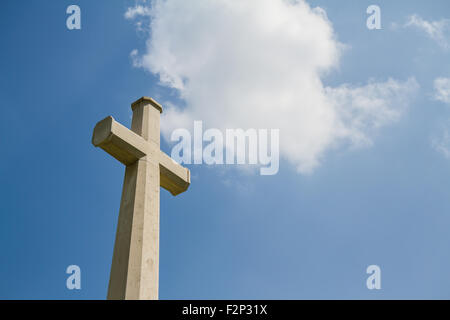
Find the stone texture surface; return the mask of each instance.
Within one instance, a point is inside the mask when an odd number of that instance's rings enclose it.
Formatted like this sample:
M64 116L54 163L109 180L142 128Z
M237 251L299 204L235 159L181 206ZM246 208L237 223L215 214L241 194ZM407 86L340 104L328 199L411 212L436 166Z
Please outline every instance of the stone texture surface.
M116 122L112 117L108 117L98 123L94 130L92 142L95 146L103 149L126 166L115 244L108 291L108 299L147 300L158 300L159 262L159 236L160 214L159 209L160 187L163 187L175 195L186 191L190 183L190 174L188 169L181 166L160 150L160 115L163 109L153 98L143 97L132 104L133 116L131 130Z

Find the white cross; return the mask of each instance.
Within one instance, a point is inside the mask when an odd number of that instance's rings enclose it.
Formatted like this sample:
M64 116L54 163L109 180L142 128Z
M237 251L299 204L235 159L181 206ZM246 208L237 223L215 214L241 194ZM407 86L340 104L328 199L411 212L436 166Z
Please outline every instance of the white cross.
M132 104L133 115L131 131L116 121L112 117L108 117L98 123L94 130L92 142L95 146L101 148L126 166L118 224L108 291L108 299L158 300L159 259L159 239L160 217L159 209L160 195L160 186L177 195L187 190L190 184L190 173L188 169L181 166L160 150L160 116L163 107L151 98L143 97Z

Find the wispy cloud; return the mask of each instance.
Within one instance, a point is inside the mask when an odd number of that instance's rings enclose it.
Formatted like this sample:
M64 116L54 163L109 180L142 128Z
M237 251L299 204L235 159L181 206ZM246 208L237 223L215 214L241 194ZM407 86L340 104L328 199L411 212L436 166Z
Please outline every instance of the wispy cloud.
M151 12L149 7L142 5L137 4L133 7L129 7L125 13L125 18L128 19L133 19L137 17L150 16Z
M440 130L441 133L437 136L434 136L431 141L432 147L437 151L443 155L448 159L450 159L450 122L447 122ZM439 77L434 80L434 89L433 98L438 101L448 104L450 104L450 78Z
M432 141L432 146L435 150L443 155L448 159L450 159L450 133L449 126L446 127L445 126L441 132L440 136L433 137L431 143Z
M416 14L409 16L408 21L404 25L404 27L413 27L425 33L426 35L437 43L443 48L447 50L450 49L450 19L442 19L438 21L428 21L422 18L419 15Z
M450 104L450 78L449 78L439 77L441 78L436 78L434 81L434 96L433 94L434 99L445 103Z

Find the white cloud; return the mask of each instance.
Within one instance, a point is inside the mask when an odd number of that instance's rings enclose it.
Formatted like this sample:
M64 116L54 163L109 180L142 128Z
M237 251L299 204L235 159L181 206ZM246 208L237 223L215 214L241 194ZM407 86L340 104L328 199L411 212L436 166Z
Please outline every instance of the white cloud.
M434 149L443 155L448 159L450 159L450 136L449 127L444 127L440 136L432 138L432 145Z
M301 173L309 173L318 166L327 150L345 144L358 145L371 143L371 137L374 130L399 119L406 107L410 96L419 86L413 78L403 82L390 79L384 82L371 81L365 86L353 86L346 84L333 88L323 86L322 79L327 73L338 67L343 45L337 40L332 25L323 9L310 7L305 1L259 0L233 1L218 0L210 1L155 0L150 7L146 7L150 16L150 32L146 52L140 57L135 50L132 56L135 65L140 66L158 75L162 84L178 90L186 105L185 109L167 108L163 116L163 132L167 138L175 127L192 127L193 120L203 120L208 127L222 128L280 128L280 146L282 156L293 164Z
M129 7L126 12L125 14L125 18L128 19L135 19L136 17L143 16L150 16L150 8L144 5L139 5L137 4L133 7Z
M441 78L436 78L434 81L434 88L435 90L434 95L434 99L445 103L450 104L450 78L446 78L440 77Z
M443 155L448 159L450 159L450 123L449 123L441 128L441 135L433 137L431 142L434 149ZM445 78L441 77L434 80L434 93L433 97L434 99L445 103L450 105L450 78Z
M351 139L354 144L370 144L371 142L369 135L373 130L393 122L398 121L404 112L408 105L410 96L418 89L418 85L415 79L411 78L404 82L399 82L390 78L385 82L376 82L372 80L365 86L356 87L352 87L347 84L342 85L336 88L326 88L326 92L328 97L332 102L338 113L341 121L343 136Z
M442 48L446 49L450 49L450 19L444 19L437 21L429 21L425 20L418 15L411 15L408 19L407 23L403 26L408 27L414 27L419 29L426 33L426 35L438 43Z

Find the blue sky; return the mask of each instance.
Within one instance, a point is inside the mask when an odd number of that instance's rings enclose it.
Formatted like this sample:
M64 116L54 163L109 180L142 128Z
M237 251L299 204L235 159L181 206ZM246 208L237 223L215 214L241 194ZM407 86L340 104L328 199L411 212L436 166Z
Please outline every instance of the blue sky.
M399 118L370 134L371 144L360 147L331 147L323 150L319 165L310 172L297 172L295 158L282 157L279 174L272 176L254 175L230 168L191 165L192 183L189 191L175 198L165 191L161 191L160 299L411 299L450 298L450 237L447 229L450 224L450 160L432 144L434 138L442 136L450 117L450 105L435 98L434 80L440 77L450 79L449 50L417 26L404 27L414 13L429 22L449 19L449 1L376 1L381 8L382 30L368 30L366 9L373 1L322 1L309 2L325 10L340 43L347 45L337 67L320 77L324 86L337 87L345 83L364 87L371 78L381 82L391 77L401 82L413 77L419 86ZM92 130L98 121L109 115L128 127L131 122L130 103L145 94L180 107L186 103L173 87L161 84L160 79L147 68L133 67L130 52L135 49L145 53L148 34L136 31L136 23L123 15L135 1L18 1L6 0L1 9L0 96L2 103L0 122L0 142L3 149L0 170L3 211L0 217L0 244L3 257L0 264L0 299L105 299L107 290L124 170L121 164L91 144ZM82 11L82 30L70 31L66 28L66 8L71 4L78 4ZM366 267L373 264L380 265L382 273L382 290L366 289ZM66 267L73 264L79 265L82 273L82 290L66 289ZM170 144L162 143L163 150L170 154Z

